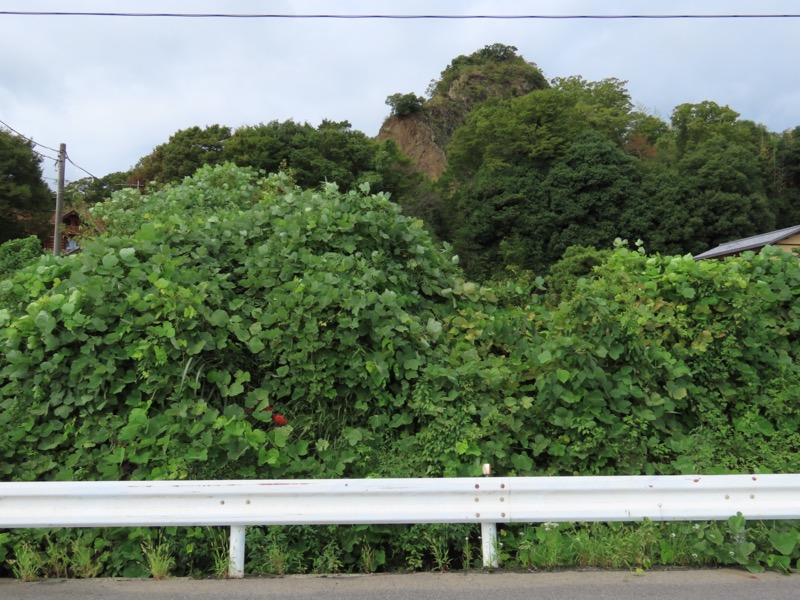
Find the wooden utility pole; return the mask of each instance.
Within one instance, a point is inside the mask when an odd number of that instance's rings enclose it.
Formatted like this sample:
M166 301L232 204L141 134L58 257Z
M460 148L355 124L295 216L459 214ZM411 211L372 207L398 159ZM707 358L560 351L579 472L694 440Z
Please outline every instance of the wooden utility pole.
M65 178L66 144L61 142L58 157L58 174L55 215L53 255L56 257L60 255L62 243L62 224L63 202Z

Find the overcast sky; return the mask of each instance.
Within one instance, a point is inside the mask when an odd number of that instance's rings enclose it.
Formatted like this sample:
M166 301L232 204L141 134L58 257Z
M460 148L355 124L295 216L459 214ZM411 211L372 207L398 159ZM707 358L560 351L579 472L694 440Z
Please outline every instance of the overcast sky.
M576 74L593 81L611 77L626 80L634 103L666 119L677 104L713 100L777 132L800 125L800 18L762 19L598 20L456 20L204 19L0 15L0 120L51 149L65 142L70 159L96 176L126 170L179 129L218 123L234 127L291 119L317 126L324 119L349 120L354 128L373 137L388 114L385 97L397 92L422 94L453 58L497 42L516 47L523 58L538 65L548 79ZM793 0L706 0L702 1L594 0L0 0L0 11L66 11L283 14L488 15L800 14L800 2ZM79 179L86 174L67 164L67 180ZM51 160L44 162L45 176L56 177Z

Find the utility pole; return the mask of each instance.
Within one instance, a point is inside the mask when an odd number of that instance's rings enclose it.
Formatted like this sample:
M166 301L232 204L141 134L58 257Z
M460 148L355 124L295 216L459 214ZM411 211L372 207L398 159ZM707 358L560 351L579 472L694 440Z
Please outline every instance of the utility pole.
M61 142L58 157L58 174L55 215L53 255L56 257L60 256L62 241L61 223L63 210L63 204L65 173L66 151L66 144Z

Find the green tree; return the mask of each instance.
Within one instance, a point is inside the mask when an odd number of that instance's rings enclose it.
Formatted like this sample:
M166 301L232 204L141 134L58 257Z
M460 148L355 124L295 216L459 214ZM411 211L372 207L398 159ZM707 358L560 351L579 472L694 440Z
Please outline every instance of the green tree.
M362 132L354 131L349 121L339 122L324 120L317 129L311 128L305 144L293 146L289 161L289 165L300 186L314 187L326 182L335 183L345 190L355 188L362 177L374 170L375 143ZM315 179L314 184L309 183Z
M226 143L223 155L224 160L243 166L250 167L268 172L287 171L298 185L305 188L316 188L324 182L336 183L342 189L350 189L367 182L373 191L383 191L391 194L393 200L404 206L417 206L420 211L425 212L425 198L431 197L421 176L412 170L410 160L401 154L392 141L379 142L354 129L348 121L338 122L325 120L316 128L307 123L301 124L290 120L283 122L273 121L267 124L238 128Z
M698 252L725 242L746 237L773 230L776 224L776 217L767 197L769 176L766 162L754 140L747 144L747 138L740 142L718 133L698 143L683 155L677 166L679 172L686 180L690 187L690 197L685 209L702 222L687 242L687 250Z
M729 138L740 114L726 106L721 106L711 101L704 101L697 104L682 104L675 108L672 114L671 121L674 132L679 157L690 151L716 133Z
M453 134L465 121L470 112L482 103L522 96L532 91L549 87L546 79L537 66L518 55L516 47L499 44L493 44L471 54L456 57L441 74L439 79L432 80L427 91L429 98L424 107L424 119L434 133L435 142L443 149L447 148Z
M480 107L470 113L465 124L456 132L448 149L448 165L451 176L458 180L468 179L483 165L497 172L507 165L520 165L546 172L553 163L561 157L572 142L581 133L588 130L599 132L619 147L624 144L627 132L638 116L634 111L623 82L611 79L590 83L578 77L556 80L552 88L535 91L524 96Z
M448 212L443 224L442 237L451 240L465 270L471 278L484 280L497 276L511 265L538 272L547 259L547 248L554 220L547 198L541 193L541 176L534 171L521 168L508 168L500 172L482 171L459 188L455 201L457 208Z
M577 119L583 126L602 133L618 146L622 146L626 141L629 131L637 124L642 124L642 119L634 109L630 95L625 86L627 82L612 77L596 82L588 81L579 76L553 79L552 86L567 100L572 118Z
M299 124L292 120L281 122L276 120L265 124L243 126L236 129L230 139L226 142L223 159L243 167L249 167L270 173L284 170L296 176L290 163L290 157L294 148L306 146L312 127L309 123ZM319 184L320 179L315 177L311 183L312 187ZM303 185L309 183L303 179Z
M620 228L627 233L628 239L642 240L647 251L665 254L686 254L698 245L694 241L703 223L703 216L693 210L692 198L694 198L691 183L673 167L662 163L657 159L643 170L640 190L627 204L621 219Z
M391 116L404 117L412 115L421 112L425 99L413 93L402 94L396 93L391 95L387 98L385 103L391 107Z
M142 185L146 185L152 181L162 184L178 181L193 174L196 170L205 165L216 165L222 161L222 153L225 143L231 136L231 127L216 124L203 128L196 126L181 130L170 136L168 142L158 146L148 155L139 160L132 170L128 183Z
M355 186L361 177L372 171L376 144L362 133L353 131L349 122L336 122L324 120L317 129L307 123L301 125L290 120L285 122L274 121L268 124L238 129L227 144L224 154L224 159L238 165L252 167L268 172L276 172L282 169L287 170L301 187L315 188L326 182L336 183L343 189L349 189Z
M624 152L629 130L637 119L622 81L610 80L594 83L575 77L556 81L552 88L536 91L522 97L480 106L469 115L464 126L457 130L448 149L449 168L441 180L442 188L449 190L449 222L444 225L441 236L452 241L471 277L482 277L503 271L510 263L540 273L558 259L567 247L576 244L608 244L621 233L619 219L627 206L637 201L641 176L634 160Z
M740 120L736 111L712 102L702 102L698 104L682 104L673 111L670 128L666 131L658 125L642 138L632 137L625 150L640 158L639 166L642 172L642 196L637 199L623 217L625 230L631 239L642 238L648 250L665 253L697 253L727 241L769 231L780 223L776 199L775 155L770 147L773 138L765 128L750 121Z
M52 208L53 196L42 177L41 159L34 151L31 143L8 131L0 129L0 243L31 234L44 235Z
M64 195L66 204L74 206L80 205L85 206L90 206L109 199L114 192L126 187L137 187L137 184L129 184L131 172L113 172L99 178L87 177L70 182L65 186Z
M456 89L463 88L461 95L471 101L486 99L490 94L497 93L514 95L548 87L547 81L537 67L517 54L517 47L496 43L487 46L469 55L461 55L455 58L441 74L439 79L432 81L428 89L428 94L432 99L444 97ZM491 88L506 87L505 92ZM484 79L484 85L479 84L478 79ZM513 85L522 88L514 91Z
M632 232L622 230L624 222L623 216L631 205L635 205L640 196L641 175L634 160L606 137L595 131L588 131L577 138L570 146L563 159L551 168L543 185L554 219L550 226L551 234L548 246L547 264L551 264L564 254L568 247L575 245L610 248L615 238L628 238Z
M772 167L775 184L773 191L773 208L776 218L776 226L780 228L788 227L800 224L800 127L796 127L777 136L773 157Z

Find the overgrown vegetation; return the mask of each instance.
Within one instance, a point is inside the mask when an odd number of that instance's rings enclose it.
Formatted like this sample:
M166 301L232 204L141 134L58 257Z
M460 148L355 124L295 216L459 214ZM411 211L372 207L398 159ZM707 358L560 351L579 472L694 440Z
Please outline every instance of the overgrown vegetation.
M30 237L13 239L0 244L0 279L11 276L22 267L33 262L43 254L41 241L36 236L28 236Z
M798 130L776 134L713 102L680 105L667 122L635 108L623 81L557 77L550 83L512 47L496 44L452 61L423 97L398 93L386 100L395 116L422 118L447 154L450 167L437 183L418 174L392 141L374 142L344 122L323 121L318 128L290 121L233 129L219 125L179 131L128 172L73 184L67 192L94 206L77 256L44 257L37 238L11 240L0 247L0 479L7 481L79 480L475 476L484 461L506 476L798 472L800 468L800 268L797 257L771 248L728 260L695 262L690 255L721 242L800 222ZM750 523L733 514L725 523L524 524L501 527L498 552L504 567L526 569L565 567L648 568L654 565L731 565L787 571L798 568L800 532L794 523ZM187 527L0 532L0 574L19 577L216 575L227 572L227 533L221 529ZM480 567L480 540L475 526L279 527L248 529L247 572L265 574L467 569ZM36 179L37 163L29 148L3 133L6 153ZM29 182L5 194L41 205L43 186ZM28 216L14 205L5 236L16 237Z
M284 173L263 177L251 170L226 165L201 169L193 178L144 195L125 189L93 210L101 230L82 240L83 253L58 259L47 255L0 282L0 428L0 477L7 481L66 480L475 476L484 461L506 475L664 474L798 471L798 352L800 348L800 266L795 256L773 249L724 261L695 261L689 256L661 256L621 242L604 252L576 248L554 272L549 293L542 279L521 270L485 286L466 280L448 246L435 245L420 222L402 215L395 203L366 189L341 193L332 184L317 191L299 189ZM752 568L790 568L798 558L797 531L792 524L745 524L741 519L720 525L575 526L569 537L540 525L506 528L502 541L507 564L527 568L586 563L584 539L596 534L637 551L620 558L595 558L597 565L673 564L697 553L697 564L742 564ZM470 527L253 528L248 568L263 573L447 569L476 565L477 533ZM162 534L134 528L85 531L73 547L75 533L15 531L0 535L0 556L8 573L73 573L119 575L217 573L224 568L219 548L203 547L204 528L167 528ZM670 547L673 533L687 539L685 546Z

